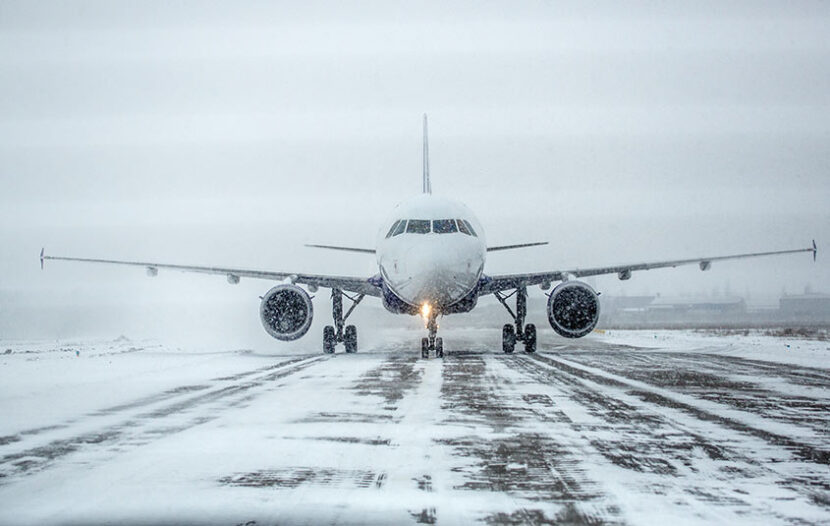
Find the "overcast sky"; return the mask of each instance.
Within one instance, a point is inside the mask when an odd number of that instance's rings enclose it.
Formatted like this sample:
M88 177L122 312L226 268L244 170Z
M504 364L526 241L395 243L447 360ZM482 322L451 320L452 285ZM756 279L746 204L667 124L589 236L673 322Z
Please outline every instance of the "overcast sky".
M551 246L489 257L487 270L502 273L804 247L815 237L821 248L817 265L807 255L716 265L706 274L693 269L637 273L630 282L601 277L595 284L609 294L709 294L725 291L775 299L781 292L830 291L830 266L822 255L830 246L830 2L356 2L106 2L0 2L0 306L6 319L25 317L22 303L107 305L124 319L163 301L189 301L191 317L215 317L234 309L256 326L258 298L270 286L265 281L231 288L220 278L176 275L147 281L139 271L54 264L41 273L36 256L43 244L49 253L359 275L374 273L372 256L320 252L301 247L306 241L372 247L381 221L395 204L420 190L421 113L429 113L433 192L463 200L478 213L492 245L549 239ZM318 302L318 316L328 316L327 304ZM117 317L103 331L119 331Z

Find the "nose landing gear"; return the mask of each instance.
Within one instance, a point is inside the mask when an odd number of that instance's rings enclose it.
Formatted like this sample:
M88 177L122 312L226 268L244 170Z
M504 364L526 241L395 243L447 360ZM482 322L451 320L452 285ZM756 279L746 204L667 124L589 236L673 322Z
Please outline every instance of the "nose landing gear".
M429 358L429 351L434 350L437 358L444 358L443 346L443 342L442 338L436 336L438 327L437 320L437 312L433 310L428 315L427 328L430 336L422 338L421 343L421 358Z
M353 353L357 352L357 333L355 325L344 326L346 320L363 298L363 293L353 298L347 295L345 296L352 301L352 305L344 315L343 312L343 297L345 294L339 289L332 289L332 314L335 326L325 326L323 332L323 351L327 354L334 354L336 343L340 342L344 343L346 353Z
M524 342L525 351L529 353L535 352L537 340L536 335L536 328L534 324L524 324L527 312L527 292L526 287L519 287L512 293L506 296L499 292L495 292L496 299L503 305L514 320L515 327L510 324L504 325L502 334L503 352L509 354L513 352L517 341ZM514 294L516 297L516 311L515 314L506 301Z

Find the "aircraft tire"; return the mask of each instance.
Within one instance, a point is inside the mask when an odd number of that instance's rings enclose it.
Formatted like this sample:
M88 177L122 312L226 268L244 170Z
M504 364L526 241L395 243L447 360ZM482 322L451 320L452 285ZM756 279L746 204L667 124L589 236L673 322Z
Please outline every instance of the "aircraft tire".
M421 357L425 359L430 357L429 356L429 339L425 337L421 339Z
M345 327L344 334L344 339L345 349L346 353L357 353L357 333L355 325L349 325Z
M323 330L323 352L326 354L333 354L335 350L336 340L335 332L334 327L330 326L325 326Z
M525 326L525 337L524 341L525 347L525 351L528 353L533 353L536 351L537 341L537 337L536 328L534 324L529 324Z
M516 341L516 336L514 327L510 324L506 324L503 328L503 352L508 353L508 354L513 353L515 347Z
M438 337L437 339L436 337L435 343L436 357L441 358L445 357L444 356L443 347L443 342L442 338Z

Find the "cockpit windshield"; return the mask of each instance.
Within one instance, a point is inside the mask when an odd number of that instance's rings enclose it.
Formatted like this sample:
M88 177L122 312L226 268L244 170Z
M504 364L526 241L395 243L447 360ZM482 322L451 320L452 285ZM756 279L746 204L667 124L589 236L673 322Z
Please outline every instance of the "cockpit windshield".
M439 219L435 220L417 219L401 219L392 224L385 238L397 236L405 232L407 233L426 234L431 233L443 234L460 232L470 236L476 237L476 234L469 222L461 219Z
M457 232L456 223L454 219L444 219L440 220L432 220L432 228L433 232L440 234Z
M391 226L386 236L387 239L393 235L394 235L395 231L401 222L406 222L403 220L398 220Z
M426 220L410 219L407 224L406 231L408 233L426 234L431 232L430 224L430 220Z
M403 219L400 219L396 227L392 234L394 236L396 236L402 234L405 230L407 221Z
M473 228L467 220L457 219L459 231L469 236L478 237Z

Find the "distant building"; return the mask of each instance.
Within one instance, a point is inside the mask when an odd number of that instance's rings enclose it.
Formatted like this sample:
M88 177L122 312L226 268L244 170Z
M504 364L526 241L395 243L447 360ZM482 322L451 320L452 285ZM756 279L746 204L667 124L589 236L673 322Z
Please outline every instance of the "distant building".
M619 311L626 312L640 312L646 310L651 303L655 300L655 296L616 296L612 297L601 298L601 308L610 313Z
M794 318L802 318L830 320L830 294L826 294L810 293L812 294L794 295L787 295L780 298L779 303L779 308L781 313L786 316Z
M703 298L679 298L659 297L654 299L648 306L648 311L660 311L664 312L668 310L676 312L707 313L741 313L746 312L746 304L744 299L739 297Z

